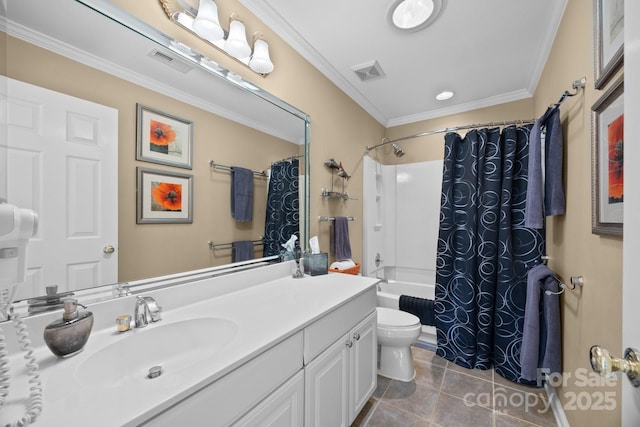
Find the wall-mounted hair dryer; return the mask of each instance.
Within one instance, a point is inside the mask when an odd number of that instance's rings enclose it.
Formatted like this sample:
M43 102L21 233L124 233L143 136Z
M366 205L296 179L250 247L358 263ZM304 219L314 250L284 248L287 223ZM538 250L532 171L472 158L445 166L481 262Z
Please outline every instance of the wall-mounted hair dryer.
M29 239L37 234L37 216L33 211L5 203L0 198L0 307L3 316L8 316L8 310L18 285L25 280L26 270L26 247ZM24 357L27 375L29 379L30 388L25 411L19 420L5 425L26 426L35 421L42 411L42 384L38 371L38 365L28 337L26 325L18 315L11 317L21 350L25 353ZM0 328L0 371L0 410L8 401L10 373L7 367L9 359L2 328Z
M27 209L22 209L10 204L0 202L0 292L22 283L25 279L26 269L26 248L28 240L37 234L37 213Z

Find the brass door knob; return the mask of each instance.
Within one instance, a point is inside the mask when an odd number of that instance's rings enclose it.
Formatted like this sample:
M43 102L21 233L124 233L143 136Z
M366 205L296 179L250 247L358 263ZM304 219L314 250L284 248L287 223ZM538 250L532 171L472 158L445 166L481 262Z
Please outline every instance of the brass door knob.
M597 345L593 345L590 350L590 360L592 368L595 372L605 376L613 372L621 372L626 374L634 387L640 387L640 352L632 348L626 348L623 359L612 357L607 350Z
M106 254L111 254L115 252L115 248L113 247L114 246L108 245L103 248L103 252Z

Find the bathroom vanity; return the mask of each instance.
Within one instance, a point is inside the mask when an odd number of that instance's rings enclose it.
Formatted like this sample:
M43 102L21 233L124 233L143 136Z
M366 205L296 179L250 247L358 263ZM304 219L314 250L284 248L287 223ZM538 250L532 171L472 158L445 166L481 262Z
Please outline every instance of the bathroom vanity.
M133 312L136 296L132 295L90 305L97 322L85 348L80 354L66 359L56 358L42 343L42 328L60 312L26 318L33 341L43 383L44 409L34 425L101 426L164 426L187 425L227 426L349 426L375 390L377 377L376 302L375 279L336 273L299 279L290 278L291 263L283 263L145 292L144 296L151 296L163 307L162 320L127 332L116 332L115 317ZM20 354L13 351L9 362L13 375L9 405L0 411L0 423L5 424L20 415L24 409L15 396L27 396L28 388ZM147 378L149 369L159 365L161 374L154 378ZM1 325L9 342L13 332L6 322Z

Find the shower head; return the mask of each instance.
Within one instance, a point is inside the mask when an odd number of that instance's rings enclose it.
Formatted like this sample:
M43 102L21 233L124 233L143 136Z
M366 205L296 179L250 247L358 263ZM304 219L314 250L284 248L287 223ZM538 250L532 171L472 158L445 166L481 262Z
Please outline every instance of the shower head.
M394 151L394 155L397 157L401 157L405 155L405 151L398 145L394 143L392 145Z

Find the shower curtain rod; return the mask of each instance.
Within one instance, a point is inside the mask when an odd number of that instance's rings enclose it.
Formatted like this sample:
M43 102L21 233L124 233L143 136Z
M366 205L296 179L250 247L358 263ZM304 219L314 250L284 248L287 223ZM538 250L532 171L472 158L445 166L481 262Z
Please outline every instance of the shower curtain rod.
M525 120L497 121L483 123L466 125L451 127L435 130L423 132L398 138L392 140L386 137L377 145L365 147L365 154L373 150L385 145L400 141L426 136L442 133L446 133L460 130L477 128L498 126L521 125L535 123L536 119L527 119ZM577 95L586 85L586 76L572 82L572 87L575 92L571 93L566 90L562 93L560 100L555 105L557 108L568 97Z
M451 127L423 132L416 134L397 138L392 140L386 137L378 144L370 147L371 146L365 146L365 153L369 152L384 145L385 145L400 141L426 136L442 133L446 133L459 130L485 127L502 126L515 125L519 124L521 125L533 123L538 119L519 119L521 120L501 121L496 121Z
M304 154L296 154L298 155L294 155L286 157L278 161L281 162L286 161L290 161L296 159L296 158L300 158L304 157ZM274 162L271 164L276 163L278 162Z

